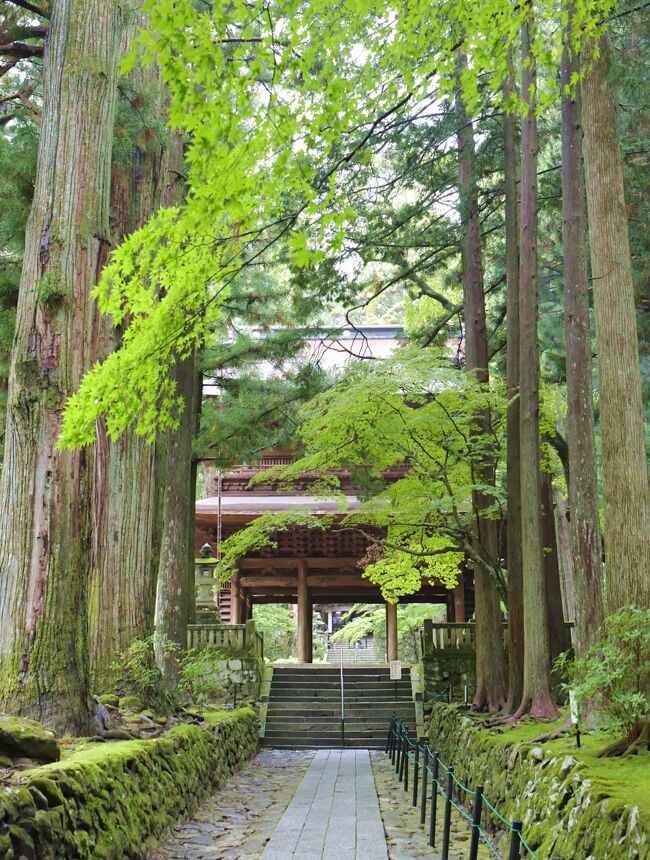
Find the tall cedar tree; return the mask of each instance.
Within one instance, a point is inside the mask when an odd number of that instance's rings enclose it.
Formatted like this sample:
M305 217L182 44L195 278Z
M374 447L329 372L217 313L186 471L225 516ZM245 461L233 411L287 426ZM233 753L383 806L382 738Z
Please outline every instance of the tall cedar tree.
M165 529L163 502L166 474L167 437L163 435L150 445L130 428L116 441L109 440L104 424L99 424L94 449L92 556L89 608L89 644L91 676L95 690L106 689L112 679L111 667L116 654L126 649L134 638L153 634L155 598L162 535ZM164 91L157 66L153 64L146 68L138 64L124 83L122 114L117 118L116 134L127 139L113 159L111 208L112 236L114 244L142 225L163 205L171 205L178 196L178 177L182 164L182 142L178 136L171 137L156 128L165 109ZM108 355L119 344L119 331L114 328L110 317L98 315L97 324L101 333L102 357ZM143 16L135 12L124 32L123 53L129 49L143 22ZM182 463L176 462L169 478L190 473L190 463L187 457Z
M508 656L509 676L507 712L512 714L518 707L522 699L524 646L521 497L519 368L520 358L519 305L519 223L517 189L519 171L517 122L514 112L506 111L504 118L504 161L506 276L507 287L506 306L507 333L506 378L508 403L507 414L507 554L509 647ZM504 90L505 104L514 96L516 87L513 64L511 60Z
M530 21L522 25L522 90L528 109L522 121L521 136L520 285L520 415L523 595L525 637L524 646L524 671L522 700L514 717L529 712L535 717L549 717L558 714L550 694L549 640L544 580L540 485L539 383L537 267L537 129L535 89L537 83L536 62L530 48Z
M593 291L596 325L602 449L606 583L606 610L610 613L632 602L642 608L650 608L650 506L644 435L644 422L631 259L623 178L623 168L616 124L616 110L607 76L609 45L603 36L596 60L589 63L582 85L582 113L584 158Z
M459 92L457 99L458 131L457 135L462 239L461 251L465 332L465 365L468 372L475 374L477 380L485 384L489 382L488 359L488 344L483 276L480 215L477 184L473 125ZM503 649L500 596L496 584L485 571L474 565L474 577L476 608L476 668L477 680L474 707L478 710L494 711L503 708L507 695L505 655ZM485 553L493 564L498 563L499 555L497 521L489 512L495 499L487 493L473 491L473 504L475 515L475 548L477 553ZM494 457L488 449L473 466L476 472L474 480L486 486L494 486L495 468ZM481 433L488 439L491 423L489 414L479 414L477 418ZM464 56L459 52L459 77L465 64Z
M575 620L576 645L579 653L583 653L593 640L603 622L602 572L600 532L599 528L594 418L592 391L592 358L589 313L589 285L586 256L586 223L582 155L582 137L580 87L573 86L572 79L579 73L580 59L571 48L571 6L561 66L562 104L562 195L567 387L568 413L568 438L570 477L568 485L574 598L576 607Z
M108 0L59 0L53 8L44 57L44 101L35 191L28 223L9 380L5 454L0 493L0 650L2 664L0 707L40 719L62 732L88 733L90 727L87 626L92 455L88 450L58 451L57 443L63 407L98 354L91 293L110 249L109 211L111 178L111 159L121 22L118 3Z

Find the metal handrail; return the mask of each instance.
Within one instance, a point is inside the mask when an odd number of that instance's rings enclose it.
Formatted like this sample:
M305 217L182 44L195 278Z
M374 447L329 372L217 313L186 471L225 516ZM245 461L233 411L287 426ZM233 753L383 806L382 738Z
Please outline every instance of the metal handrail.
M341 719L341 746L345 747L345 718L344 695L344 684L343 661L343 653L341 649L340 654L340 697Z

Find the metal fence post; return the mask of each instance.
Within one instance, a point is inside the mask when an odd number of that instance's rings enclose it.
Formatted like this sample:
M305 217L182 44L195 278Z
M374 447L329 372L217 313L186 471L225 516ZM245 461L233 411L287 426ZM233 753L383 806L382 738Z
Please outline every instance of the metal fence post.
M514 820L512 823L510 847L509 851L508 860L519 860L520 854L521 834L522 822L519 820Z
M409 754L410 740L407 732L405 740L404 765L404 792L408 791L409 779Z
M454 770L453 766L449 766L447 777L447 788L446 792L444 816L442 851L442 860L448 860L449 856L450 828L451 824L451 814L453 791L453 776Z
M417 807L419 771L419 754L420 750L419 741L416 742L414 756L413 779L413 787L412 806Z
M439 769L439 764L438 753L433 751L432 774L430 822L429 831L429 845L433 847L435 846L437 810L438 781Z
M397 724L396 735L396 754L394 758L396 773L399 773L400 769L400 763L402 750L403 746L402 733L402 726L399 720Z
M401 752L400 760L399 777L399 781L402 782L404 778L404 774L405 764L408 748L408 734L405 728L402 735Z
M391 748L393 736L395 716L394 713L390 720L389 727L388 735L385 750L386 754L389 754Z
M421 825L425 825L426 817L427 791L428 769L428 746L425 742L423 749L422 781L421 803L420 816L420 821Z
M480 829L483 794L483 786L479 785L476 790L473 807L472 828L469 856L469 860L477 860L480 836Z

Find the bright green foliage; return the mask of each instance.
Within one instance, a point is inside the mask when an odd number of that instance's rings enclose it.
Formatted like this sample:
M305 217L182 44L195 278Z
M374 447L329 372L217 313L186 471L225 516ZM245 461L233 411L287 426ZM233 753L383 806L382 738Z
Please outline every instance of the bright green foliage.
M472 543L471 491L483 488L474 472L487 453L498 458L501 444L505 403L500 392L478 384L473 377L454 367L439 351L431 349L402 349L390 360L352 365L344 379L307 405L299 432L306 454L291 466L275 468L259 476L260 481L273 476L285 485L307 473L313 475L315 488L325 495L332 495L344 501L334 469L347 469L364 502L361 510L348 512L341 525L367 533L370 526L386 529L386 536L367 560L365 575L379 586L386 599L393 600L419 590L422 579L439 580L451 587L457 582L458 566L466 553L504 588L500 559L490 558ZM223 543L222 576L228 576L241 556L268 545L273 532L296 526L326 528L332 524L332 517L314 517L303 511L264 515ZM405 464L411 467L401 479L387 486L382 475L386 469ZM482 434L475 417L488 411L492 420L489 436ZM487 515L500 516L499 497Z
M397 120L403 107L416 105L430 93L433 79L439 99L455 89L456 48L461 42L469 63L460 83L471 111L478 106L480 91L498 93L512 44L517 44L522 20L531 11L548 26L538 27L533 46L540 63L556 63L559 47L555 3L515 4L507 0L463 0L450 4L372 2L314 0L305 6L292 0L272 4L240 1L198 8L189 0L153 0L146 4L151 28L140 38L144 61L156 60L170 92L170 124L187 132L188 201L182 208L163 210L115 252L96 292L101 308L125 329L121 349L91 371L68 407L61 437L63 447L92 443L97 419L103 416L110 436L117 436L130 424L150 440L158 430L177 425L181 405L170 372L175 362L205 342L229 286L243 266L258 261L269 247L285 239L295 266L317 268L328 252L340 249L357 212L347 203L347 186L338 180L340 171L351 164L368 164L381 141L381 131ZM575 38L589 39L613 6L613 0L580 0L577 5Z
M569 663L567 655L562 655L558 662L561 668L569 666L571 677L570 689L574 691L579 703L592 702L607 719L609 728L624 732L628 745L632 745L637 739L650 712L650 611L631 606L619 610L605 620L599 640L592 645L585 656Z
M156 661L154 651L154 636L149 637L135 639L127 649L119 655L111 668L118 676L117 684L120 694L136 697L143 706L160 713L167 713L176 706L175 696L164 682ZM178 650L178 644L168 641L164 647L165 653L172 653Z
M203 708L207 703L216 699L223 691L219 685L218 665L223 659L223 655L215 649L206 649L198 650L194 649L185 653L181 661L181 670L179 680L179 692L184 695L194 704Z
M439 604L406 604L397 606L397 618L399 649L402 660L411 661L420 660L419 631L424 621L429 619L443 621L445 616L445 607ZM376 644L385 642L386 634L386 611L384 605L356 604L343 618L344 626L331 636L334 642L345 642L351 645L367 636L372 635Z
M316 518L310 515L308 507L298 510L292 510L275 513L265 513L254 519L249 526L235 533L223 542L221 559L215 569L216 576L223 582L228 581L236 570L239 559L252 552L271 546L275 547L274 534L288 529L295 526L312 528L327 529L332 523L332 517L322 517Z
M272 662L276 660L285 659L291 656L295 646L296 620L295 614L289 606L278 604L259 604L254 607L254 618L256 629L264 636L264 655L266 659Z

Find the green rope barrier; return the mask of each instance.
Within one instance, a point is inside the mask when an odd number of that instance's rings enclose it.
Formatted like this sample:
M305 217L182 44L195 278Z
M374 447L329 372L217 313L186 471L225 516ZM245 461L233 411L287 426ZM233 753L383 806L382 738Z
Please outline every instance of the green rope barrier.
M510 822L501 815L496 808L491 805L484 795L483 800L484 805L488 807L492 812L507 828L510 832L512 830L512 826Z
M466 786L456 778L455 774L452 774L452 778L459 788L471 797L477 793L473 790Z
M478 829L481 837L488 848L494 857L498 860L504 860L504 858L483 829L483 828L479 826Z
M457 810L460 815L472 824L473 822L472 815L468 814L466 810L455 801L456 800L451 799L450 802L453 807Z
M528 844L520 831L520 843L527 851L534 860L540 860L539 856L538 856Z

